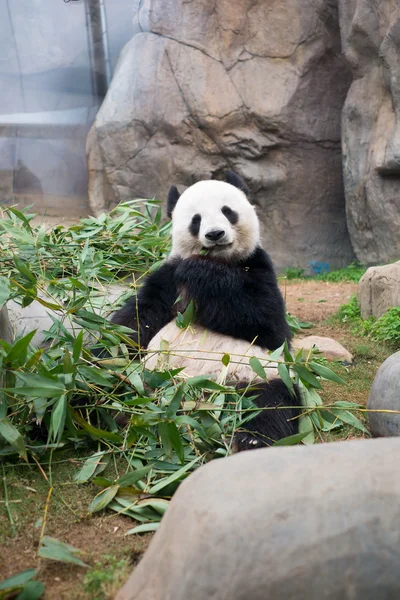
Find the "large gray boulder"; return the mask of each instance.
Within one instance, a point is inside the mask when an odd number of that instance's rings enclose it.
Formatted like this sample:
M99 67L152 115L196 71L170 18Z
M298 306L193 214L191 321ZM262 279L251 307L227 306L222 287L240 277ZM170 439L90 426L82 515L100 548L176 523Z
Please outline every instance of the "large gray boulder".
M264 245L270 252L278 268L294 264L308 269L310 263L327 263L332 267L348 263L353 255L346 228L340 152L340 113L349 82L349 71L341 55L337 14L330 0L284 0L270 4L262 0L239 0L235 2L168 0L143 0L138 15L141 33L136 34L123 51L107 96L98 114L88 145L90 203L97 212L117 202L134 197L165 197L171 184L186 186L201 178L221 177L228 167L237 170L250 185L252 200L259 209Z
M3 327L5 332L8 332L9 337L8 341L16 337L20 337L27 334L32 331L37 330L31 342L34 346L45 347L51 337L47 334L53 324L53 318L60 320L68 331L76 333L80 331L81 327L75 323L71 315L67 315L64 310L56 311L48 308L35 299L31 304L24 308L14 300L10 300L5 307L5 319ZM107 317L111 314L122 297L126 294L128 287L124 285L111 284L102 286L99 285L97 291L93 292L91 298L91 304L95 313ZM43 292L38 295L49 302L49 297ZM2 330L2 314L0 310L0 339Z
M374 436L381 437L400 436L400 352L397 352L384 361L377 373L372 386L368 399L367 408L373 412L369 412L369 424L371 432Z
M400 260L395 263L382 266L370 267L365 273L358 284L357 295L357 299L360 306L361 316L365 319L371 316L379 317L385 313L390 308L400 306Z
M342 128L342 143L348 227L354 249L359 260L366 264L386 263L400 257L400 202L399 198L400 168L400 6L397 0L339 0L342 47L353 73L354 79L347 96L343 111Z
M400 479L397 475L400 439L342 442L308 447L274 448L242 453L226 459L216 460L192 474L180 487L142 560L118 595L115 600L223 600L304 600L397 600L400 596L400 586L398 552L400 545Z

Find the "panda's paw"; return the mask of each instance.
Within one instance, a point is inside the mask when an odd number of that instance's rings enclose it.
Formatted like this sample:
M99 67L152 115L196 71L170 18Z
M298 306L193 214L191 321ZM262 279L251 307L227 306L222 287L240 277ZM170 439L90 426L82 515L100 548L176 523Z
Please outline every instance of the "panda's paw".
M232 452L235 453L243 451L261 448L270 445L267 443L256 434L248 432L239 432L234 435L232 446Z

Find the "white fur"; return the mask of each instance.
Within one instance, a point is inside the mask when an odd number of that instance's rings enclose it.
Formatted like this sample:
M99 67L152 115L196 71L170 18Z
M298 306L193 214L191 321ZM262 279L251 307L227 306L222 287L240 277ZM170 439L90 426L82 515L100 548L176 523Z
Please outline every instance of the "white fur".
M148 346L148 354L144 364L148 370L163 370L179 368L184 369L180 376L189 377L200 375L209 375L211 379L216 380L220 383L227 382L231 383L260 381L249 364L249 359L254 356L258 358L265 368L269 378L278 377L277 363L269 360L269 353L258 346L243 340L236 339L209 331L198 325L192 325L184 329L179 328L175 321L171 321L153 337ZM222 362L223 355L227 353L230 357L230 363L225 367Z
M251 255L260 241L259 222L254 208L247 199L244 193L232 185L221 181L199 181L187 189L180 197L173 211L172 220L172 248L171 257L187 258L200 253L203 248L207 248L210 254L214 254L226 258L244 259ZM216 229L220 229L226 232L225 237L216 244L212 244L205 236L209 232ZM201 222L199 234L196 238L190 234L189 229L194 214L201 214ZM239 215L238 223L233 226L220 210L227 205Z

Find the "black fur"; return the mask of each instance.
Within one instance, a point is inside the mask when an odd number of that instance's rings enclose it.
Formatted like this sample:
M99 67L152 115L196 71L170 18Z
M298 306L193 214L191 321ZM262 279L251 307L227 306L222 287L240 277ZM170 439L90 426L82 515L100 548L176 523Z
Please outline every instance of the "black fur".
M233 210L228 206L223 206L221 210L221 211L231 224L234 225L238 223L239 217L237 212Z
M226 174L226 182L241 190L242 191L247 195L249 194L249 189L246 184L241 177L234 172L229 170Z
M264 250L259 247L247 260L230 264L205 256L188 258L178 261L175 272L175 280L178 288L184 289L188 297L195 302L195 320L204 327L212 331L251 342L255 340L258 345L269 350L274 350L291 338L291 331L286 321L284 303L270 258Z
M298 422L302 403L299 388L295 384L293 397L282 380L274 379L268 382L259 383L246 393L246 396L253 397L259 394L253 401L259 408L265 408L258 416L246 423L242 431L236 434L234 440L234 446L236 451L259 448L263 446L270 446L278 440L291 435L295 435L298 431ZM245 387L244 382L237 387ZM286 406L291 408L282 409Z
M177 189L176 186L172 186L169 191L167 201L167 215L170 219L172 217L172 213L180 196L180 194Z
M133 330L132 337L141 348L146 348L152 338L170 321L176 316L176 308L174 304L178 296L175 280L176 263L172 261L167 261L156 271L147 277L145 283L140 290L137 296L131 297L123 307L112 316L112 322L125 326Z
M189 227L189 230L192 236L197 237L199 233L200 229L201 219L201 215L199 214L195 214L192 219L191 223Z
M197 323L212 331L256 343L268 350L274 350L291 338L291 331L286 321L284 304L270 258L264 250L258 247L252 256L242 262L229 264L206 256L198 256L186 259L174 259L166 261L161 267L147 278L137 297L130 298L124 307L113 315L112 321L140 332L132 336L144 349L159 330L175 317L177 313L176 300L180 294L194 301L195 307L195 319Z

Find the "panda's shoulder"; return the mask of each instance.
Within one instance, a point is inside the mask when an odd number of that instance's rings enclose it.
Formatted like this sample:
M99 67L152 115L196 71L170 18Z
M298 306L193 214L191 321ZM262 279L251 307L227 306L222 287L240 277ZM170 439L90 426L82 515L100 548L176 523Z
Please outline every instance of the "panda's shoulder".
M244 266L250 269L258 269L262 270L265 269L269 271L272 270L273 272L273 265L271 259L267 253L261 246L257 246L254 252L244 262Z

